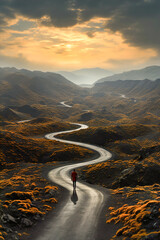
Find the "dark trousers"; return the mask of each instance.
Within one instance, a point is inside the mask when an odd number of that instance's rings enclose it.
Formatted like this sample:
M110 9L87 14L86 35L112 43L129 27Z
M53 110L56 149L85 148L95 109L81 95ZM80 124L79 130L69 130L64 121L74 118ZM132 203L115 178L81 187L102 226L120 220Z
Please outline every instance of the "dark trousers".
M76 188L76 181L73 181L73 188Z

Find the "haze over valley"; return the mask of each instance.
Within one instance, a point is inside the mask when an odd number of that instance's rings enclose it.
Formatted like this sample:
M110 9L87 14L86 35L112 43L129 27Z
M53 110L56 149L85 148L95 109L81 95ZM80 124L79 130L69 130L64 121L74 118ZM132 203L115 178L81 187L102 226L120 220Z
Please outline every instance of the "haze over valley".
M81 85L93 85L94 83L95 82L101 78L106 77L112 75L112 73L111 71L99 68L88 68L84 69L81 69L70 72L64 71L62 71L58 72L69 80L76 84Z

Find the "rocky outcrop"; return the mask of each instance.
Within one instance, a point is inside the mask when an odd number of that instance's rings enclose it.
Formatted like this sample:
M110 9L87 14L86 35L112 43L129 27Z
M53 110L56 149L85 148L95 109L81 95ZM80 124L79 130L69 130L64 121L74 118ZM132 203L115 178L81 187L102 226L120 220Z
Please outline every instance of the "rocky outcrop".
M160 183L160 166L156 164L154 165L149 164L148 166L144 166L143 164L137 164L133 167L131 167L126 169L121 172L120 177L117 178L113 184L113 188L117 188L127 186L135 187L137 185L151 185L155 183Z
M141 161L146 158L153 153L158 152L160 152L160 145L156 146L155 146L148 148L144 148L139 152L139 156L137 158L138 161Z

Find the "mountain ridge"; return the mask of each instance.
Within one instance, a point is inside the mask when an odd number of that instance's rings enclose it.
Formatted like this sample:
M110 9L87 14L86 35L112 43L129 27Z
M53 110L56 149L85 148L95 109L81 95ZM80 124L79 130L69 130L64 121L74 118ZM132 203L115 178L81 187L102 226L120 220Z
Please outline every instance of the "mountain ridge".
M38 71L33 72L28 70L22 69L24 70L18 70L14 68L0 68L0 94L1 102L4 106L13 105L21 105L37 103L38 104L53 104L54 102L58 102L67 98L68 100L68 96L72 96L77 94L82 93L82 89L59 74L55 73L46 73Z
M99 80L94 83L96 84L102 82L109 81L126 80L145 80L143 79L155 80L159 78L160 78L160 66L149 66L138 70L134 70L128 71L121 73L115 74L111 76L99 79Z
M130 97L146 97L148 98L159 97L160 93L160 79L154 80L154 81L147 79L143 80L124 80L110 81L100 82L96 84L93 88L95 94L100 93L98 94L110 93L123 94Z

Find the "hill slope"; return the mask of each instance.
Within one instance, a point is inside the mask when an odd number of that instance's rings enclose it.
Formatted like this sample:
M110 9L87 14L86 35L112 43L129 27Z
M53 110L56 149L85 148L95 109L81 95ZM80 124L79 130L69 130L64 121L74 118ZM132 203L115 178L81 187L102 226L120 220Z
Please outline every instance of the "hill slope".
M145 80L123 80L125 81L120 80L112 82L113 81L108 81L100 83L97 83L93 89L96 94L112 93L123 94L130 97L143 97L152 98L159 97L160 93L160 79L155 80L157 81L152 81L147 79Z
M111 76L99 79L96 83L98 83L108 81L125 80L145 80L143 79L155 80L159 78L160 78L160 66L150 66L143 69L138 70L134 70L117 74L115 74Z
M82 93L81 88L69 81L59 74L46 72L46 73L37 71L33 72L26 70L18 70L14 68L0 68L0 96L1 102L4 106L13 105L20 105L37 103L38 104L53 104L54 102L58 102L62 100L68 99L68 96L73 96Z

